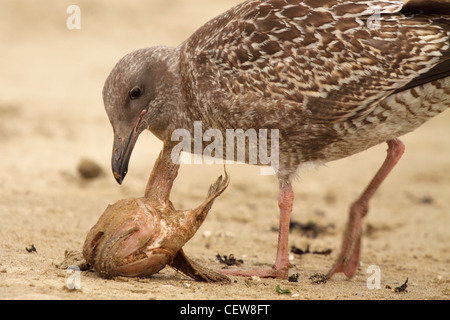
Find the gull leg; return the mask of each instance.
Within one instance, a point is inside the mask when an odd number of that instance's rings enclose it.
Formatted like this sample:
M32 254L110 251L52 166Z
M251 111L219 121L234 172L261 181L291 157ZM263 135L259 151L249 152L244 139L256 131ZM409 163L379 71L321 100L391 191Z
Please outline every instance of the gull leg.
M367 215L369 202L372 197L378 188L394 167L403 155L405 148L404 144L399 139L394 139L387 142L388 145L387 156L382 166L359 198L353 204L350 209L349 220L344 235L341 253L326 277L331 278L335 273L342 272L349 278L355 274L359 260L360 254L362 227L362 220Z
M278 199L278 203L280 210L279 235L278 240L278 246L275 264L272 268L266 268L250 270L236 269L224 269L220 270L221 273L230 275L251 277L252 276L257 276L265 278L276 278L287 279L288 274L288 270L291 266L288 259L288 245L289 227L290 217L292 210L294 195L291 184L289 184L280 187L280 191Z
M273 268L280 271L285 273L284 278L287 278L288 270L292 266L288 259L288 242L289 232L290 216L292 212L293 203L294 195L291 184L280 188L278 203L280 210L279 235L278 242L278 246L276 260L275 264Z

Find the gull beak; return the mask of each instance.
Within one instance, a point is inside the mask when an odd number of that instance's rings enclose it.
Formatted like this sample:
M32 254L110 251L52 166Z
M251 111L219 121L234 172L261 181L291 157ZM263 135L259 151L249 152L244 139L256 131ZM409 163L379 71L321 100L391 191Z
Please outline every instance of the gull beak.
M119 184L123 184L122 183L128 171L128 166L131 154L138 138L139 134L138 127L143 117L147 111L143 110L139 116L135 124L128 137L122 135L115 132L114 143L111 162L114 177Z

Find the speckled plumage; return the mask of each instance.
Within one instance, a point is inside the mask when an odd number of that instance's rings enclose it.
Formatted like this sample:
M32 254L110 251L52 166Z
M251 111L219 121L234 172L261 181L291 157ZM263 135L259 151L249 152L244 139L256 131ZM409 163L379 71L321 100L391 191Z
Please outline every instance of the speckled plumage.
M281 188L280 207L285 217L289 217L290 207L293 195L290 185L299 167L311 163L322 163L346 157L386 141L391 141L415 129L450 106L450 0L365 0L249 0L236 6L204 25L183 43L174 48L161 46L137 50L124 57L115 67L106 81L103 94L105 107L115 132L115 139L112 163L116 180L121 183L128 169L127 164L133 147L140 132L147 128L163 141L169 139L173 130L183 128L193 132L195 121L202 121L203 129L218 129L226 136L225 129L278 129L280 134L280 158L278 175ZM401 157L402 148L399 142L391 142L389 148L397 148L391 153ZM133 88L139 88L139 97L133 97ZM284 269L289 262L283 262ZM388 165L387 172L393 167Z
M392 93L435 66L444 59L449 49L449 25L446 30L427 17L409 17L397 12L403 7L400 1L359 1L357 5L351 1L281 1L248 1L217 18L198 31L181 46L181 75L185 80L184 93L191 102L190 107L199 110L212 126L220 128L279 128L281 132L281 172L290 175L296 166L306 161L324 162L345 157L413 130L429 118L446 109L450 104L450 82L448 78L393 95ZM384 7L379 29L367 28L367 20L370 16L370 5Z
M158 47L140 50L124 58L113 71L105 85L105 104L107 110L113 106L116 99L111 94L127 97L120 90L131 90L131 76L143 70L142 64L152 64L151 82L158 88L150 107L159 110L159 114L146 123L162 140L175 128L192 129L194 120L202 120L204 128L228 129L271 128L280 129L280 173L290 179L300 164L311 161L326 162L348 156L413 130L428 119L445 110L450 105L449 54L449 17L401 13L402 1L274 0L250 0L238 5L206 24L177 48ZM404 91L400 89L440 63L446 68L442 78ZM381 14L378 28L368 28L370 17L377 12Z

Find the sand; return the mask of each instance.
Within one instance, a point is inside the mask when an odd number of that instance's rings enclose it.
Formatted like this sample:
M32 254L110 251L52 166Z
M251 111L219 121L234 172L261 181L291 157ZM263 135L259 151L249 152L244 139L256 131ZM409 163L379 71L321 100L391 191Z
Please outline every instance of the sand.
M315 238L309 238L299 232L291 232L290 245L305 249L309 245L311 251L331 249L331 255L292 255L290 274L298 274L298 282L272 279L252 279L233 277L230 285L198 283L168 268L151 277L143 279L127 278L103 279L93 272L77 272L56 267L64 260L66 250L80 251L87 233L107 206L120 199L142 196L150 172L162 144L149 133L142 133L132 156L128 175L122 186L117 185L109 169L113 137L111 127L104 111L101 94L104 81L115 63L125 54L135 49L160 44L177 45L205 22L239 2L235 0L208 1L204 0L131 0L119 3L108 1L76 1L81 10L81 30L69 30L66 25L68 1L54 1L43 4L30 0L2 1L0 13L0 218L0 299L158 299L162 300L197 299L261 299L265 300L352 299L450 299L450 112L446 112L402 138L406 145L406 153L374 198L366 219L360 267L352 280L339 274L324 284L315 284L309 279L311 275L328 271L338 254L350 204L359 194L384 160L386 145L381 145L359 154L303 173L294 184L295 198L292 220L302 223L313 222L327 229ZM234 255L246 268L270 266L275 258L277 238L277 182L275 176L261 176L258 167L237 164L227 166L231 176L230 187L215 203L202 227L185 247L185 252L193 259L212 269L223 268L215 255ZM221 165L183 165L175 183L171 198L176 208L192 208L202 201L210 184L224 171ZM77 168L85 158L101 167L101 174L89 180L81 176ZM395 293L392 289L404 283L408 279L407 292ZM368 288L378 283L373 280L379 274L379 288ZM291 292L285 294L277 292L277 287ZM36 252L28 252L32 244Z

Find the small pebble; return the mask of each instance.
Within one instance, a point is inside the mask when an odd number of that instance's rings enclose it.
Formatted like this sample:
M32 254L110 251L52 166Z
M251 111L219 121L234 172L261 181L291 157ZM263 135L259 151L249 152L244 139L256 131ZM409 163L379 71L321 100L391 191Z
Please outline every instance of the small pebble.
M204 238L209 238L211 236L212 232L209 230L205 230L202 235Z
M88 179L92 179L98 177L102 173L102 169L101 168L97 163L92 160L88 159L82 159L78 165L77 169L79 173L83 178Z

